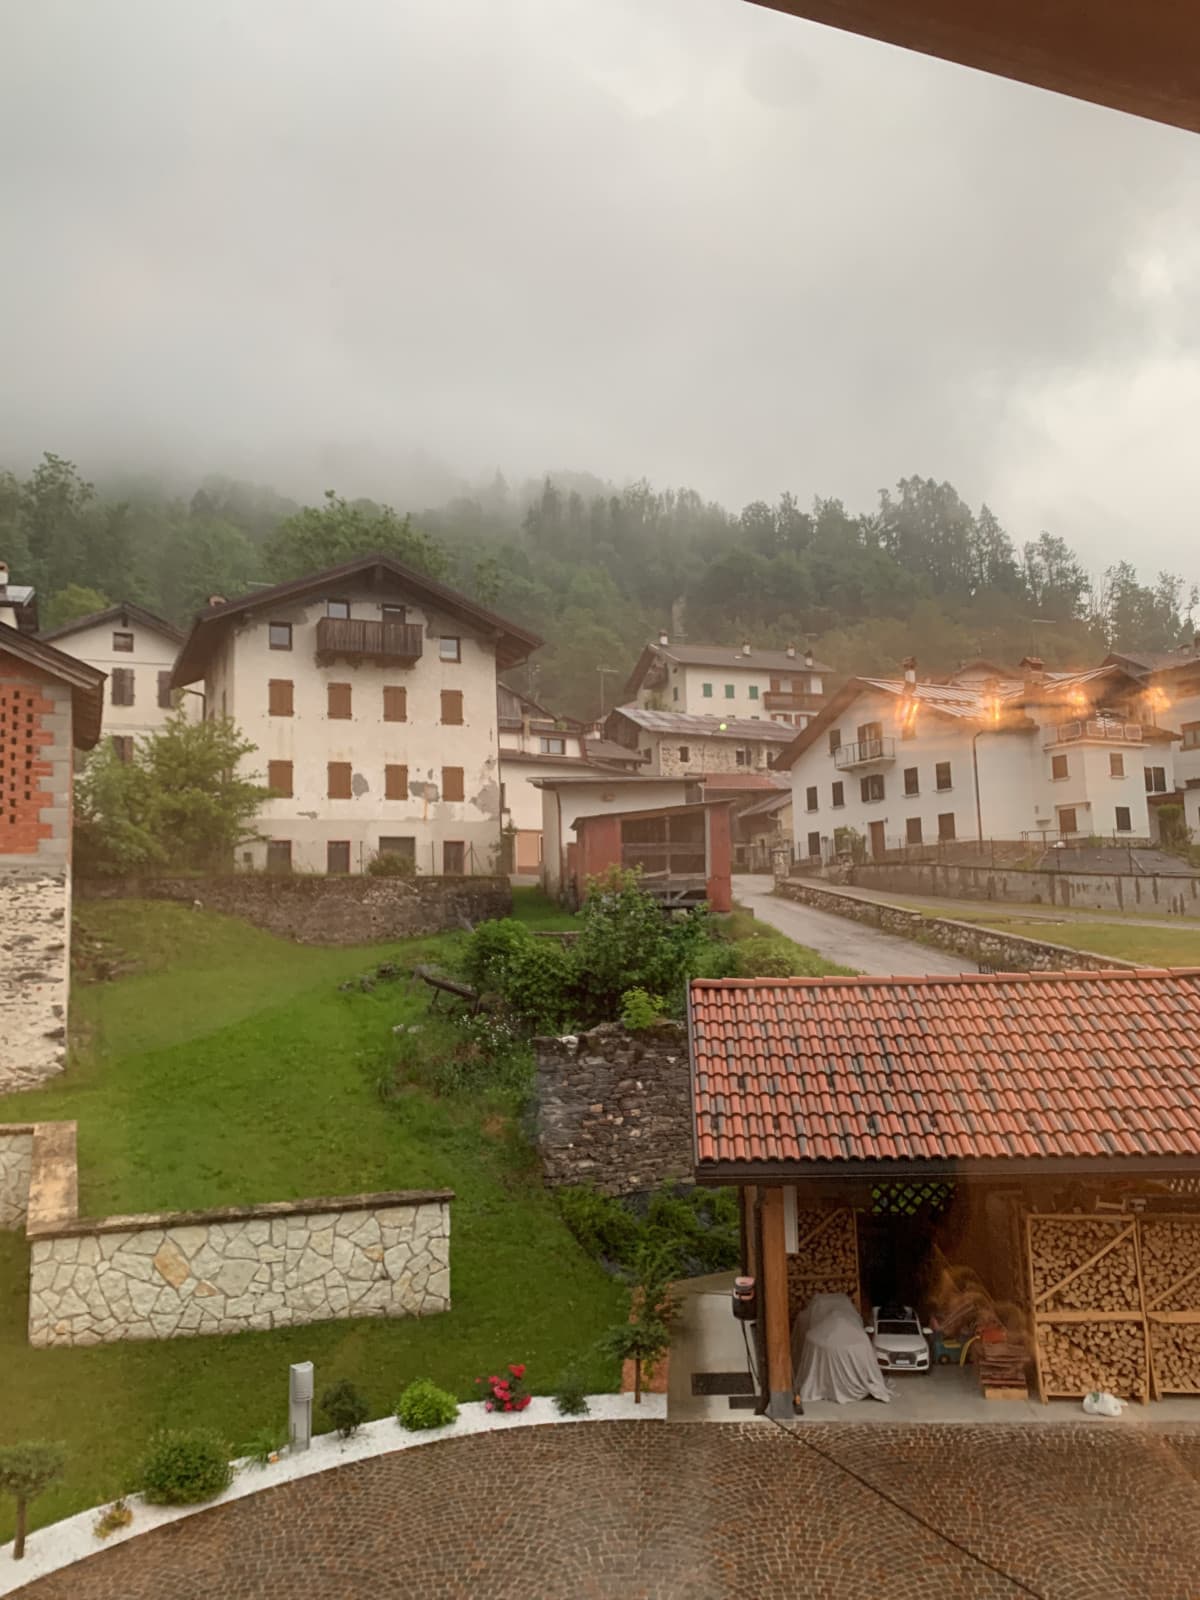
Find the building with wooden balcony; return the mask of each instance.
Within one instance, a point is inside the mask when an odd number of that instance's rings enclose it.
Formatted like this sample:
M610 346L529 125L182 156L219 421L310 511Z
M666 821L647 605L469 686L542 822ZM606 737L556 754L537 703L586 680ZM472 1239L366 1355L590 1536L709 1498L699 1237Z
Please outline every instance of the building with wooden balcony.
M665 632L645 646L623 691L622 702L646 710L731 719L765 720L801 728L823 707L836 669L818 660L811 649L790 645L783 649L761 647L748 639L736 645L709 644L674 641Z
M232 600L217 600L197 617L176 661L171 685L200 691L207 717L230 716L256 748L243 764L272 790L257 819L261 838L244 846L236 865L276 871L361 872L379 855L401 858L415 874L483 874L503 870L502 789L497 712L498 673L522 663L540 642L537 636L385 554L378 553Z

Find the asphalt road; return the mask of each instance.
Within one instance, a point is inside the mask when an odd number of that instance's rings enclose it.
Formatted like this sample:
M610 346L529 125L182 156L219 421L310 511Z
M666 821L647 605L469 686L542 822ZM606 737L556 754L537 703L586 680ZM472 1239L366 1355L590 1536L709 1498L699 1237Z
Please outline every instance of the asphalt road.
M940 950L883 933L859 923L774 896L771 876L737 875L733 887L735 899L753 911L758 921L769 925L799 943L816 950L827 959L864 974L878 976L970 973L978 970L977 965Z

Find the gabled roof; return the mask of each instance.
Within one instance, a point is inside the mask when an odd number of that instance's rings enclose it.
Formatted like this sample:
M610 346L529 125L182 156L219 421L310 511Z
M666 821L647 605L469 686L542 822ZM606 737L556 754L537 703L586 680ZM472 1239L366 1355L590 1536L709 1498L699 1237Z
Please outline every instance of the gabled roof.
M588 736L584 736L582 743L586 757L599 763L639 766L645 764L646 759L640 751L607 739Z
M86 750L94 747L100 736L103 712L103 688L107 674L30 635L0 623L0 655L8 655L69 685L72 691L72 734L75 747Z
M798 648L791 654L785 649L751 647L749 655L738 645L671 643L664 645L657 641L646 644L623 691L626 698L635 696L651 666L660 658L679 665L719 668L725 667L772 672L814 672L828 674L836 672L834 667L815 659L810 663L805 660L805 650Z
M635 705L622 705L609 713L610 719L620 717L648 732L695 738L756 739L785 743L794 735L792 725L776 723L770 720L699 715L642 708Z
M976 1162L1000 1168L1054 1161L1101 1167L1131 1161L1149 1165L1200 1165L1200 969L875 978L694 980L689 1000L697 1174L805 1171L968 1169Z
M471 601L467 596L401 563L385 552L375 552L324 570L252 592L240 598L213 605L197 615L174 667L172 685L181 688L204 676L207 663L230 627L242 616L315 597L348 580L366 577L383 593L403 592L417 595L495 639L498 668L502 670L520 664L543 642L540 637Z
M739 813L739 820L774 814L792 803L793 796L790 788L775 792L747 807Z
M1105 665L1114 665L1130 671L1140 676L1156 675L1184 668L1190 668L1200 665L1200 642L1167 651L1153 651L1111 652L1105 659Z
M56 628L43 631L39 637L44 641L51 642L60 640L92 627L116 622L125 625L132 622L163 635L177 645L183 643L184 633L165 619L133 603L123 602L97 612L75 619Z

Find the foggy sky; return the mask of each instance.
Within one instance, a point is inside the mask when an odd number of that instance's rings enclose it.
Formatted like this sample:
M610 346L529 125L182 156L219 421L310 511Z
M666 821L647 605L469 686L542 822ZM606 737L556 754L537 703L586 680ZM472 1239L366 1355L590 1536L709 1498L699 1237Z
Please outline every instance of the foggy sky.
M22 467L45 448L71 456L92 476L110 467L234 472L303 497L328 486L418 506L464 479L568 469L692 486L735 507L758 496L839 494L856 510L903 473L950 478L973 504L985 498L1018 541L1050 527L1097 566L1120 556L1197 573L1195 510L1200 494L1200 138L722 0L41 0L0 10L0 281L0 463Z

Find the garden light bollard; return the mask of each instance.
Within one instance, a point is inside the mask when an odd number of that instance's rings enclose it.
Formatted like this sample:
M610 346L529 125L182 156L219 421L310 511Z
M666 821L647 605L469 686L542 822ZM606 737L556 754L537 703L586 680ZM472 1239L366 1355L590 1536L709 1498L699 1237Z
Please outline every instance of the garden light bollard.
M311 1443L312 1407L314 1386L313 1363L310 1361L292 1364L289 1370L289 1436L291 1451L298 1452L309 1450Z

